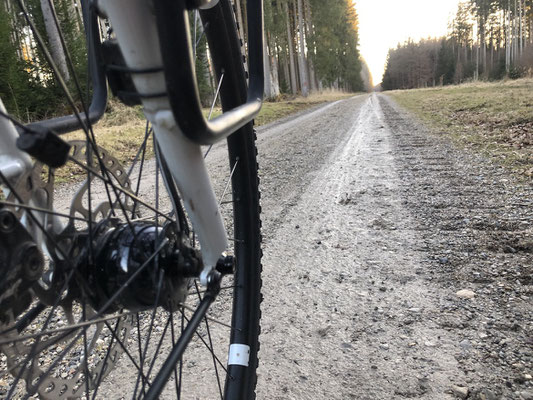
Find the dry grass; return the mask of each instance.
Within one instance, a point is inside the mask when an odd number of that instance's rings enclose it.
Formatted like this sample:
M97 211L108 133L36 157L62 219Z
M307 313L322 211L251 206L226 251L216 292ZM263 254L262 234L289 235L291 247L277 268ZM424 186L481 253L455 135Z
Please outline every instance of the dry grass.
M274 101L268 101L264 102L262 109L260 113L255 120L256 126L264 125L295 113L312 107L327 102L336 101L342 99L348 98L354 95L353 93L345 93L337 91L326 91L319 93L315 93L305 98L300 96L284 96L279 98Z
M410 110L440 132L450 133L455 142L482 152L523 175L529 177L533 176L533 79L514 80L495 83L473 83L455 86L413 90L386 92L401 105Z

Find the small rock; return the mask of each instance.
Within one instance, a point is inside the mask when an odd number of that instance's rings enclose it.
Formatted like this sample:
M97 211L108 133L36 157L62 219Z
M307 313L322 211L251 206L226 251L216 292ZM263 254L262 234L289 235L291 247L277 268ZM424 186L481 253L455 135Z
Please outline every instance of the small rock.
M469 392L468 388L460 386L453 385L451 389L453 394L459 398L462 399L466 399L468 396Z
M436 343L429 341L427 341L424 343L426 347L435 347L436 345Z
M482 400L499 400L499 395L498 397L495 393L488 389L483 389L478 393L477 398L477 399Z
M439 259L439 263L444 264L448 264L449 260L447 257L442 257Z
M528 381L533 380L533 378L531 374L524 374L523 376L524 380Z
M295 229L299 229L300 227L301 226L297 225L296 224Z
M419 308L415 308L417 307L408 309L409 312L418 313L422 310Z
M430 390L430 383L428 378L426 377L422 377L424 378L418 378L418 383L422 393L424 393Z
M512 254L517 253L517 250L514 248L508 245L504 246L504 250L503 248L504 253L508 253Z
M328 333L331 328L331 326L328 326L318 329L318 333L321 337L325 337Z
M388 350L389 349L389 345L387 344L380 344L380 348L384 350Z
M519 393L520 397L521 400L533 400L533 390L524 390Z
M475 297L475 292L471 291L473 290L466 289L464 289L459 291L455 294L460 298L467 299L471 299Z
M466 339L459 343L459 346L464 350L468 351L472 350L472 344Z

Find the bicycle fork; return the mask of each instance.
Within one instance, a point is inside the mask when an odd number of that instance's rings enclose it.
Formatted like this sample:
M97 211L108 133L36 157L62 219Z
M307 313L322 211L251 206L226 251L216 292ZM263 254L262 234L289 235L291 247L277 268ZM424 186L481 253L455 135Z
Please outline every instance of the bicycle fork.
M167 91L156 23L151 3L145 0L99 0L98 5L99 11L106 15L110 20L128 69L132 71L133 81L141 99L146 117L153 125L154 133L162 154L179 189L185 208L200 242L204 268L200 276L201 283L206 286L208 274L214 269L222 253L226 250L228 243L227 235L204 160L200 145L194 143L185 137L175 120L166 92Z

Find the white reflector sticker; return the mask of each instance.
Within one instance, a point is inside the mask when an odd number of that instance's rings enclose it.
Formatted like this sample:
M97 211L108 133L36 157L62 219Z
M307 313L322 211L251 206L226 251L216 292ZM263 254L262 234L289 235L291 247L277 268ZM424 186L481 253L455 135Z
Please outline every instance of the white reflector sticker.
M231 344L230 346L228 360L228 365L239 365L247 367L249 366L249 362L250 348L248 345L240 344Z

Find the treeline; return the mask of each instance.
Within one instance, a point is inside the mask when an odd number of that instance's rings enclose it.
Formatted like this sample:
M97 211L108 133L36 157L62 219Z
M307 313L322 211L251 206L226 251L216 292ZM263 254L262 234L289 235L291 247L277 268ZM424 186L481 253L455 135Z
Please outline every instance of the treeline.
M353 3L349 0L330 0L326 2L322 0L264 0L266 41L264 47L266 79L266 97L275 97L280 93L300 93L305 96L310 92L330 88L343 89L349 91L364 90L365 83L361 74L362 66L358 49L358 21ZM245 3L245 0L236 0L236 4Z
M516 78L530 74L533 67L533 0L471 0L460 3L455 17L450 23L450 31L447 37L436 39L429 39L416 42L410 40L389 51L387 63L382 82L383 90L418 88L439 85L457 84L469 80L498 80L505 77Z
M48 117L51 109L60 114L65 106L63 92L58 86L43 53L37 44L28 24L20 10L16 1L10 0L2 0L0 7L0 97L10 112L25 120ZM85 87L87 83L86 50L79 0L54 0L55 11L65 38L66 45L81 86ZM25 0L25 5L59 69L67 82L72 85L65 55L57 30L52 22L54 17L47 0Z
M371 77L360 58L358 48L358 22L354 6L350 0L265 0L265 39L264 43L265 93L266 98L274 98L283 93L307 95L311 92L329 88L336 88L349 91L359 91L371 86ZM25 120L35 120L50 116L50 112L61 113L65 99L20 9L16 0L0 0L0 96L10 112ZM83 86L87 86L87 54L80 0L53 0L51 10L49 0L24 0L26 5L57 66L68 85L74 86L65 51L54 23L53 10L57 14L68 52L71 56L76 74ZM192 35L198 39L196 68L201 98L204 105L208 105L213 99L217 84L211 72L212 68L205 37L198 17L191 12L190 18ZM241 34L245 40L247 35L246 14L246 0L232 0ZM101 35L104 39L109 34L109 26L102 20Z

